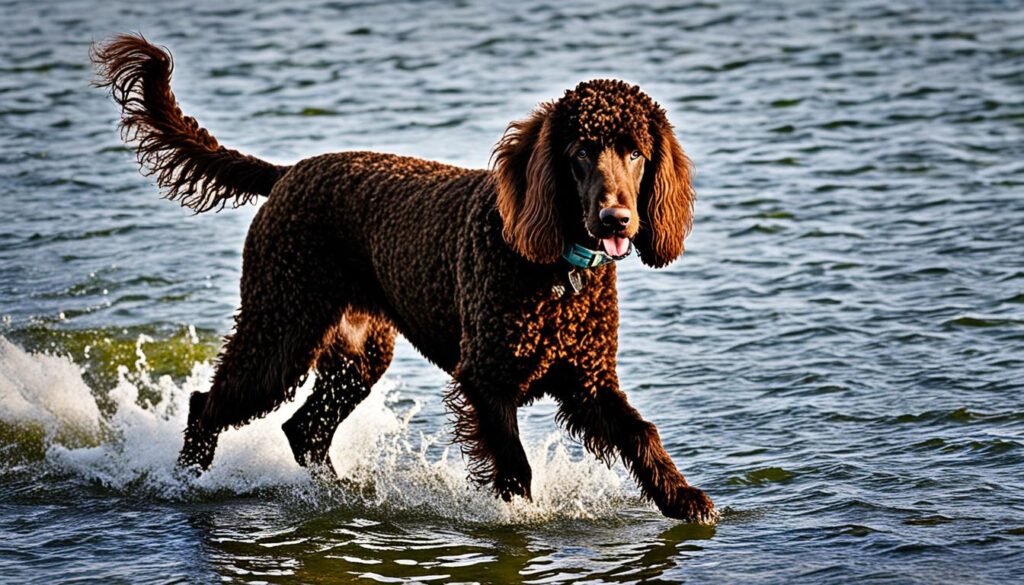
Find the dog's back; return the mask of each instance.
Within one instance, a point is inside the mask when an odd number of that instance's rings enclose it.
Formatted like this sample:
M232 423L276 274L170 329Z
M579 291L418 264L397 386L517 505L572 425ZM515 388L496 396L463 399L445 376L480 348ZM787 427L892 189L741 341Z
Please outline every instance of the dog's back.
M489 171L465 169L417 158L370 152L343 152L318 156L296 163L278 183L253 220L245 250L245 264L264 266L267 254L306 256L318 265L324 294L344 298L344 302L361 310L383 312L425 356L451 374L459 361L460 320L457 303L438 301L459 298L457 264L465 254L460 248L468 242L466 232L486 221L486 210L493 209L495 193ZM259 273L244 273L242 296L269 276ZM500 238L500 223L492 222L492 238Z

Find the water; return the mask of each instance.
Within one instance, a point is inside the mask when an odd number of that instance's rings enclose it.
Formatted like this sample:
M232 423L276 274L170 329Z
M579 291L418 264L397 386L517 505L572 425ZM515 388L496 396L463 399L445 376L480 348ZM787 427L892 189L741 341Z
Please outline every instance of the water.
M0 66L0 581L11 582L606 582L1013 582L1024 569L1024 105L1024 10L1017 2L745 2L687 4L542 2L296 3L270 0L255 8L240 2L93 3L57 0L48 3L4 2ZM236 306L242 241L254 207L195 217L160 198L115 135L116 110L101 92L89 88L88 43L134 29L175 51L175 88L185 108L228 145L282 164L328 150L375 149L482 167L506 123L582 79L608 75L638 82L666 107L699 171L696 223L684 260L657 272L632 259L620 265L621 333L619 371L635 405L658 425L668 449L689 479L706 490L726 513L715 527L678 525L641 500L620 466L607 470L557 433L550 402L521 411L537 502L503 504L470 487L439 401L447 379L403 343L387 376L338 433L332 456L345 480L339 485L315 485L292 461L279 426L289 409L225 437L211 473L194 482L173 473L187 392L209 386L211 358Z

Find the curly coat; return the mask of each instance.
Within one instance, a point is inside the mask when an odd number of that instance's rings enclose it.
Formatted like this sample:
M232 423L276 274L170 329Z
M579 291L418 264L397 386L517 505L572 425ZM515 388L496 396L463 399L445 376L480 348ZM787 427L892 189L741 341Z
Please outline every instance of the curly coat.
M630 238L644 263L659 268L678 258L691 223L693 199L690 166L662 109L635 86L605 79L583 83L558 100L540 105L527 120L512 123L494 151L494 171L465 169L415 158L368 152L332 153L280 167L226 148L180 110L170 89L171 55L139 36L122 35L92 50L101 80L122 109L122 138L137 145L140 165L154 175L166 196L199 213L268 196L249 229L244 249L240 309L222 351L211 390L193 394L180 464L205 469L211 464L220 431L264 415L291 398L312 367L317 376L312 395L284 426L298 463L332 473L328 450L337 426L367 394L388 367L398 331L454 379L445 401L455 416L455 433L468 457L471 477L507 500L516 495L530 498L531 470L518 435L516 408L546 394L559 402L558 419L585 447L607 462L619 456L649 498L669 517L708 522L716 515L712 503L699 489L689 486L664 449L656 429L627 402L616 375L618 312L614 262L581 272L583 285L578 294L564 293L568 265L559 258L568 243L597 248L605 238ZM619 209L625 227L608 233L598 210Z

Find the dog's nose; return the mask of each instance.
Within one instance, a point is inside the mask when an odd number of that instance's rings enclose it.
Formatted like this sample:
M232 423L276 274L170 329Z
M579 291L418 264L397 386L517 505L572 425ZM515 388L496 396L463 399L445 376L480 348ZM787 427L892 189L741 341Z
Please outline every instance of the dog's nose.
M630 220L631 216L630 212L628 208L616 206L617 207L609 207L601 209L599 216L601 223L605 226L614 230L621 230L626 228Z

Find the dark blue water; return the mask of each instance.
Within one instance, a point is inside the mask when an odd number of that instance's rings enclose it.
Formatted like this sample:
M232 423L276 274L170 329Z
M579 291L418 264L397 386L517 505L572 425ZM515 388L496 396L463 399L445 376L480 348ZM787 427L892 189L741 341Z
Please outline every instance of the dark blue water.
M60 0L0 3L0 403L0 582L390 582L1011 583L1024 571L1024 9L1019 2L838 2L630 3L337 2L99 3ZM117 110L101 91L89 88L88 44L122 31L139 31L177 56L174 86L182 105L228 146L283 164L331 150L372 148L482 168L506 124L583 79L612 76L638 83L668 109L683 145L696 164L699 201L685 259L656 272L633 259L620 265L620 375L635 405L655 422L680 469L725 511L717 526L695 527L668 521L642 500L620 466L608 470L559 434L548 402L520 412L535 479L535 503L500 503L469 486L440 401L447 380L404 343L387 376L339 432L332 450L344 483L314 485L292 460L279 426L287 412L225 436L212 472L195 482L173 473L186 393L209 386L212 357L236 307L242 241L255 207L195 217L160 197L116 135Z

